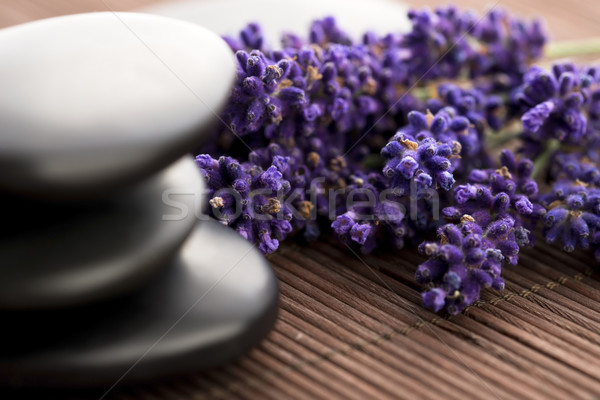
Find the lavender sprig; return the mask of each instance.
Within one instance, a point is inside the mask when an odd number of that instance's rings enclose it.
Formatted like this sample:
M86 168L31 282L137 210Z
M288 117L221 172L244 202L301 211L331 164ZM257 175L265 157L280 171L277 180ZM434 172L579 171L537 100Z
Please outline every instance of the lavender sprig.
M461 141L465 142L470 145L477 141L477 135L473 133L466 118L462 117L452 117L452 109L444 109L435 116L414 111L408 114L409 125L397 132L381 151L382 156L387 160L382 173L391 179L390 187L394 189L399 196L406 195L411 189L411 184L415 185L420 197L424 190L441 188L447 191L451 189L455 182L452 172L457 166L457 161L460 156L462 147Z
M524 128L523 137L524 142L523 151L532 156L539 155L549 141L556 140L565 145L585 146L589 143L595 141L599 121L600 99L600 70L596 68L589 68L581 69L570 63L561 63L553 66L551 71L536 67L532 67L524 76L524 83L518 87L512 95L512 101L522 114L521 120Z
M361 250L366 253L370 252L376 247L386 243L391 243L394 249L404 248L405 238L411 230L406 223L406 207L396 194L390 193L385 194L387 187L385 177L378 173L373 172L366 175L352 175L351 183L346 189L345 198L347 199L346 210L343 214L337 216L331 225L333 230L343 242L348 243L355 242L361 245Z
M505 257L501 250L496 247L498 239L507 234L515 222L509 217L504 218L484 229L469 216L464 214L458 224L447 224L438 229L439 243L425 242L419 246L419 251L430 258L418 267L415 278L418 282L429 288L422 293L424 305L436 312L444 309L451 315L459 313L467 306L472 304L479 299L481 289L491 287L501 291L504 287L504 282L500 276L502 263ZM509 241L506 247L513 248Z
M208 196L211 215L224 224L230 226L246 239L258 244L259 249L265 253L271 253L279 247L279 241L284 239L291 231L291 212L283 201L283 197L290 189L290 183L283 178L280 168L285 168L285 163L277 163L278 159L267 170L248 164L241 164L232 158L223 156L217 160L207 155L200 155L195 159L207 183L209 191Z
M525 159L518 161L512 152L506 150L501 153L501 169L473 170L469 176L467 183L456 187L454 191L454 205L442 210L443 215L451 222L437 230L440 241L436 243L424 242L418 247L422 253L428 256L429 260L419 266L416 273L416 280L428 288L422 295L426 307L438 311L444 308L451 314L456 314L479 299L480 289L490 287L500 290L504 287L501 272L504 261L516 266L518 259L519 248L533 245L532 232L546 211L538 202L538 186L530 177L534 166L531 160Z
M544 235L548 243L560 242L563 250L567 252L573 252L576 248L587 249L593 248L598 259L600 254L598 250L600 221L600 189L589 186L581 181L561 180L555 184L549 192L542 197L543 204L547 207L548 211L544 218Z

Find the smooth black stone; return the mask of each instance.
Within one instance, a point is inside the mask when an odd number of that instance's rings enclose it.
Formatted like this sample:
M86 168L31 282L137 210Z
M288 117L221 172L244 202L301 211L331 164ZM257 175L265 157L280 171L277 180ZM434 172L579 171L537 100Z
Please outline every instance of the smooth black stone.
M234 57L226 43L217 35L197 25L174 19L144 14L101 12L52 18L0 30L0 86L5 94L0 100L0 190L34 198L66 200L97 197L121 188L157 172L200 144L228 97L235 77Z
M121 383L136 382L221 365L241 355L259 342L273 326L278 311L278 286L273 271L263 255L252 245L231 229L213 220L200 222L182 249L177 259L150 284L135 294L105 306L70 312L22 313L0 313L3 328L0 332L0 381L14 385L61 387L90 386L109 387L122 377Z
M5 215L0 242L0 309L8 310L53 308L78 305L110 298L130 291L145 284L175 255L194 227L201 208L202 179L193 158L186 156L159 174L112 198L69 207L3 198L0 207ZM182 214L182 207L187 208L187 215ZM162 199L167 196L168 203Z

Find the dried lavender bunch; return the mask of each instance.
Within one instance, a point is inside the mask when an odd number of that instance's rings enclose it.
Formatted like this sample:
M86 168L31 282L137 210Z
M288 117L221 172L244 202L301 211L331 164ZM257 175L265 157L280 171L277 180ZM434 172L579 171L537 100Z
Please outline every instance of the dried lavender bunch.
M265 148L276 144L287 166L283 173L289 182L296 180L295 193L312 189L317 192L315 204L311 203L319 215L328 215L330 205L325 199L327 191L353 185L348 165L352 162L352 169L360 171L360 157L377 150L382 140L378 132L389 132L410 109L424 110L425 106L410 96L396 105L397 99L405 94L402 87L412 82L410 75L424 72L406 62L407 53L414 59L429 39L427 35L443 37L449 42L457 34L468 34L480 42L475 50L467 52L474 57L495 47L499 56L497 66L509 59L512 67L521 65L523 60L536 56L544 41L536 22L529 26L501 14L488 17L483 27L469 25L473 17L449 8L434 12L411 12L412 31L403 35L392 34L379 38L367 32L362 43L352 43L348 35L338 28L333 18L314 21L307 41L293 35L284 35L281 50L266 49L260 26L251 24L241 31L239 39L227 39L232 49L237 50L238 80L223 116L237 136L243 136L252 147ZM418 162L423 161L415 180L422 187L450 189L455 182L451 171L457 168L468 169L457 160L461 149L468 161L480 159L485 123L494 127L498 126L497 112L501 105L496 97L478 89L461 90L449 84L439 86L440 102L430 104L438 115L430 133L417 132L426 119L423 114L413 113L407 128L420 138L407 139L412 143L422 142ZM354 145L353 139L373 118L393 105L393 115L378 123L367 139L368 146L358 146L346 157L343 152ZM253 165L266 171L273 157L257 157L258 151L249 153L242 151L239 158L250 160L244 164L244 169L253 171ZM221 149L212 151L214 155L235 150L233 138L226 139L226 132L220 132ZM392 142L383 150L389 157L386 175L394 174L391 164L395 163ZM494 71L491 63L484 67L466 61L465 66L475 65L478 72L470 74L481 76ZM391 185L399 194L407 184L398 176ZM298 230L307 225L301 219L292 217L291 225ZM524 54L517 54L515 48L508 48L513 36ZM325 182L314 187L306 183L309 179L324 178ZM306 216L307 202L305 194L298 201ZM350 211L336 203L335 208L338 216ZM502 20L502 32L494 37L492 30ZM439 64L456 63L457 59L443 58ZM517 62L509 58L517 56L522 60ZM317 236L313 223L312 236ZM432 149L436 154L427 158ZM424 222L415 226L430 226Z
M392 33L383 36L367 33L356 43L330 17L313 22L306 38L286 33L278 49L267 48L260 26L250 23L237 38L225 38L236 55L238 74L231 96L221 117L228 127L215 130L215 139L196 160L209 186L209 213L253 242L266 254L276 250L281 240L298 232L309 241L319 237L319 219L326 221L340 240L368 252L385 243L399 250L407 241L417 242L437 231L440 242L423 242L418 248L430 258L417 270L417 280L428 288L422 295L427 307L456 314L478 299L482 287L503 288L501 270L504 263L517 263L519 247L532 244L532 232L550 205L539 202L537 185L531 176L533 164L529 159L518 160L511 152L502 152L500 169L492 169L486 141L491 131L502 131L513 118L523 116L523 143L536 142L541 154L554 131L551 120L571 121L566 112L577 107L586 120L585 136L592 144L600 111L600 94L595 94L595 72L580 74L564 66L557 77L570 73L577 75L570 87L537 94L541 73L533 68L523 80L531 62L540 56L546 38L538 21L527 23L495 10L478 21L475 16L449 7L408 13L413 27L407 34ZM571 175L592 185L599 178L597 172L578 164L570 169ZM434 215L439 206L449 223L442 226ZM546 116L536 108L551 101L555 106ZM564 152L563 163L571 165L570 152ZM576 91L584 100L576 103Z

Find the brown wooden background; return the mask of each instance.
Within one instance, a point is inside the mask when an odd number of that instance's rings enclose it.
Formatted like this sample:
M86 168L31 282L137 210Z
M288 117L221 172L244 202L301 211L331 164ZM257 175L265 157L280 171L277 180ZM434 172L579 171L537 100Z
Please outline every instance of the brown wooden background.
M414 269L421 259L414 251L358 257L345 248L327 240L310 247L287 243L270 260L280 280L282 295L280 317L273 332L257 349L233 364L216 370L136 387L116 387L106 398L132 399L239 398L253 399L320 398L376 399L399 398L502 399L535 398L543 399L600 398L600 282L593 272L594 263L587 255L577 254L570 256L545 245L522 254L520 266L506 270L507 290L501 294L485 291L481 301L461 315L445 320L423 309L413 278ZM600 36L600 7L597 1L533 0L500 0L497 5L524 16L543 16L555 40ZM131 10L159 2L155 0L0 0L0 27L67 13L107 10L106 3L114 10ZM453 3L481 11L494 4L475 0L460 0ZM436 0L420 1L408 0L409 4L434 6L448 2ZM5 396L26 398L33 394L11 393ZM86 393L86 397L97 398L103 393ZM59 395L44 393L40 397L49 398ZM80 398L85 395L71 393L71 397Z

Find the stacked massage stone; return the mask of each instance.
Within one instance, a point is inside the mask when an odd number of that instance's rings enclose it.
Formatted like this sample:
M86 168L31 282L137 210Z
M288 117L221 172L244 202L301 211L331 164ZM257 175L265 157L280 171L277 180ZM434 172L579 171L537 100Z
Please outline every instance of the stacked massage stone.
M42 20L0 31L0 88L0 199L3 221L0 236L0 379L2 384L47 387L109 386L117 382L134 382L198 370L224 363L240 355L259 342L271 328L277 315L277 282L265 258L234 231L201 215L202 180L192 157L185 154L198 145L226 99L236 74L230 49L219 37L196 25L163 17L125 13L93 13Z

